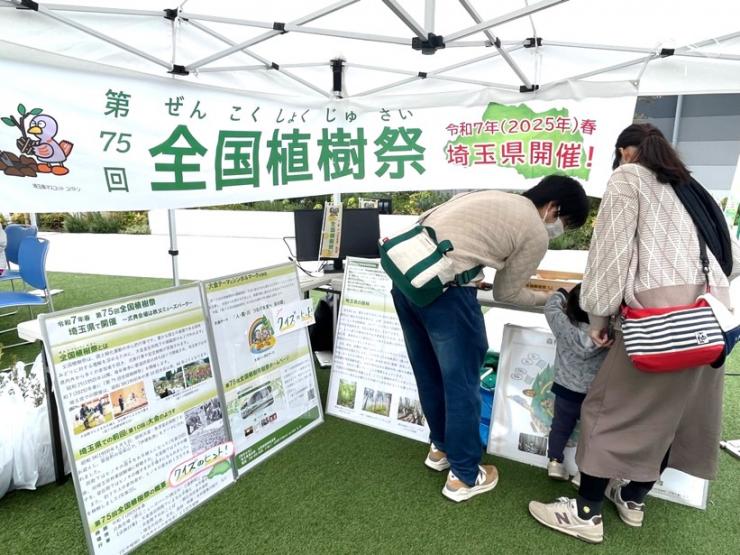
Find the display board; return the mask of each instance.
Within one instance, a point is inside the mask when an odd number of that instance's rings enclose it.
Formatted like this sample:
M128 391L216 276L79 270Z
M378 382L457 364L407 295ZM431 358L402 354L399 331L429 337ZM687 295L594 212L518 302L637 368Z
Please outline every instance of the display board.
M408 358L401 329L390 293L391 282L378 261L348 257L345 264L345 272L334 349L334 356L327 401L327 413L332 415L425 442L429 441L429 431L421 407L414 377Z
M554 378L555 338L548 330L509 325L505 326L498 369L489 440L487 449L489 453L543 468L547 467L547 454L548 438L554 410L554 394L550 391ZM651 492L653 496L702 509L706 508L708 481L688 475L674 469L667 469ZM575 453L580 429L577 425L566 447L564 454L564 464L572 476L576 473Z
M198 285L190 285L39 316L44 342L54 378L54 385L84 528L92 554L127 553L233 482L233 444L228 440L207 331L206 320Z
M228 423L236 451L235 466L239 476L269 456L318 425L323 421L314 367L306 326L314 320L311 301L302 299L295 266L291 263L202 282L202 286L210 318L216 357L224 389Z

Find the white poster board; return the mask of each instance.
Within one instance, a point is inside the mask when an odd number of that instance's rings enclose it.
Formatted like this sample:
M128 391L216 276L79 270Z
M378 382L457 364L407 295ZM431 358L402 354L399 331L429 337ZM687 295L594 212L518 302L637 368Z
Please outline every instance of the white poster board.
M239 476L318 425L323 421L313 362L306 326L312 321L306 314L311 311L310 299L306 308L301 295L295 265L285 264L212 280L202 283L210 318L216 357L224 389L228 423L235 446L235 467Z
M232 464L233 444L228 440L215 375L199 288L195 285L150 293L40 316L45 347L54 375L54 385L83 523L90 551L96 554L118 554L130 551L233 482Z
M488 447L489 453L543 468L547 467L547 453L548 437L554 409L554 394L550 391L554 376L555 340L549 330L505 325L498 369ZM667 469L651 492L653 496L702 509L706 508L708 481L688 475L673 469ZM578 425L564 451L564 464L572 476L576 473L575 453L579 431Z
M390 292L391 282L378 261L347 257L345 264L345 272L334 349L334 356L327 400L327 413L339 417L424 442L429 441L429 430L422 412L413 372L408 359L401 329Z

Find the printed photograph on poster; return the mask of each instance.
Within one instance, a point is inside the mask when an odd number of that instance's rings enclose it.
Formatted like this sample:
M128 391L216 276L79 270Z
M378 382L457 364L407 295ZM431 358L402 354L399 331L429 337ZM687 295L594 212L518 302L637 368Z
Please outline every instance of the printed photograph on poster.
M390 410L392 398L392 394L366 387L364 390L364 396L362 410L368 412L387 417L390 415Z
M212 372L209 357L186 364L182 368L186 387L191 387L211 378L212 376Z
M425 416L422 411L420 400L407 397L400 397L397 413L397 419L401 421L417 425L418 426L424 426L426 422Z
M226 440L225 431L222 421L223 417L220 400L216 396L201 405L185 412L184 417L187 431L193 452L197 453L221 443Z
M169 370L163 375L153 380L153 385L155 393L161 399L174 395L186 389L185 378L181 367L174 370Z
M109 422L114 421L113 408L108 393L82 403L71 411L74 415L73 433L76 435L80 434L90 429L95 428Z
M348 381L344 379L340 379L338 392L336 401L338 405L352 409L355 405L357 390L357 383Z
M143 380L127 386L113 391L109 394L113 402L113 417L120 418L146 407L148 404Z
M285 398L283 384L281 379L276 379L238 393L240 415L243 423L244 436L259 435L268 431L277 420L282 412L287 408Z

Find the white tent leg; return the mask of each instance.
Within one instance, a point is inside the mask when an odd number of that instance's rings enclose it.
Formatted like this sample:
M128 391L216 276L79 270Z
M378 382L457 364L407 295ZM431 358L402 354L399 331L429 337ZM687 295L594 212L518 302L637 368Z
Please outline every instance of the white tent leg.
M172 258L172 266L173 286L179 286L180 282L179 279L178 258L179 252L177 248L176 217L176 213L174 209L168 209L169 234L170 242L170 246L169 253Z

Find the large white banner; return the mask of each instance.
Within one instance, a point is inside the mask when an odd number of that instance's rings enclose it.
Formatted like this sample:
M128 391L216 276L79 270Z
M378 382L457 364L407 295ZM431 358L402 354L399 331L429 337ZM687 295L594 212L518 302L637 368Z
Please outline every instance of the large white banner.
M619 132L632 121L636 97L574 100L533 101L514 105L491 104L472 106L463 94L457 107L390 109L368 112L348 101L329 101L324 105L294 100L279 103L179 81L117 74L101 74L14 61L0 57L0 70L10 76L0 89L0 203L6 211L48 212L193 207L344 192L474 188L525 189L554 171L581 179L589 195L601 196L610 173L613 144Z
M225 393L226 412L235 448L235 467L239 476L321 423L322 417L318 391L306 326L309 321L300 314L312 313L312 307L303 308L295 265L285 264L212 280L201 284L206 296L218 366Z
M233 445L228 439L206 328L206 321L197 284L40 316L45 345L53 370L56 394L84 528L92 554L118 554L127 553L233 482Z
M337 326L332 369L327 401L327 413L343 418L424 442L428 441L429 431L421 406L413 373L407 354L401 328L390 293L391 282L377 260L346 258L342 299Z
M499 363L488 447L489 453L543 468L547 466L548 437L554 411L554 394L550 391L554 378L555 339L548 330L527 328L513 325L505 325ZM667 469L651 492L652 496L703 509L707 507L708 482L673 469ZM565 450L564 464L572 476L576 473L575 452L581 427L577 426L572 435Z

